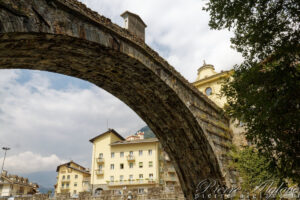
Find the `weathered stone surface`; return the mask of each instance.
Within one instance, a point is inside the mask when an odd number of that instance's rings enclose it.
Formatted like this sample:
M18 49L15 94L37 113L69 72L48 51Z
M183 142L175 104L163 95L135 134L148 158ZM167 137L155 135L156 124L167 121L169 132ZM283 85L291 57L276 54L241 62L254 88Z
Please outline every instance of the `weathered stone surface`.
M192 199L198 182L205 178L215 178L221 182L230 180L224 164L226 160L223 155L227 150L226 143L231 142L231 137L228 119L222 115L222 110L190 84L172 67L142 41L131 34L126 30L110 22L110 20L90 10L80 3L74 0L0 0L0 68L14 69L18 68L50 71L84 79L106 90L124 102L136 112L152 129L173 161L184 193L187 199Z

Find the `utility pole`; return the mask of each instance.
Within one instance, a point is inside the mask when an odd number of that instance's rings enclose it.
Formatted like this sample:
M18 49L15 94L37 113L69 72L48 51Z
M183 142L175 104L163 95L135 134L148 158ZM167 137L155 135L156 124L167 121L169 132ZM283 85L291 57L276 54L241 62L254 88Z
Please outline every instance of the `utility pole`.
M1 176L3 171L4 165L4 164L6 156L7 151L11 149L8 147L2 147L2 148L5 152L3 161L2 165L1 174Z

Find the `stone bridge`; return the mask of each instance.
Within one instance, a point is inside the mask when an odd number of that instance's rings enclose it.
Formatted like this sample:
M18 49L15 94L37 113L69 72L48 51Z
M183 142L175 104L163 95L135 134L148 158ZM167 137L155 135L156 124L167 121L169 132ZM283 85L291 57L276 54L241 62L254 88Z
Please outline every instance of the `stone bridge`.
M231 142L232 135L229 129L229 120L222 114L222 110L190 84L169 64L139 38L125 29L114 24L108 19L89 9L84 5L75 0L0 0L0 69L28 69L50 71L75 77L86 80L102 88L120 99L136 112L149 126L154 132L173 161L184 193L187 199L192 199L199 181L206 178L213 178L228 184L230 179L225 166L224 152L228 149L226 143Z

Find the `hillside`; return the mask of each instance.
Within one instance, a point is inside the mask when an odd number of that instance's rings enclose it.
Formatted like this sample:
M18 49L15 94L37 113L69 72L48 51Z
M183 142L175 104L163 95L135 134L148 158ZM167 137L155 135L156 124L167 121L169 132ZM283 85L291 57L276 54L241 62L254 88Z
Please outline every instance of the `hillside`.
M146 126L142 128L138 131L136 132L142 131L140 132L144 132L144 136L145 140L147 138L155 138L156 137L154 133L152 131L148 126Z

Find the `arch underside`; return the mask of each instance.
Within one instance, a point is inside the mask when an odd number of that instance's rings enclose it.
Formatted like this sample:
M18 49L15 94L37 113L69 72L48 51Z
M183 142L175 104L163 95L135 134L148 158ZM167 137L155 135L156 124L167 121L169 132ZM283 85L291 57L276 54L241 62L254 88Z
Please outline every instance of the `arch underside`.
M0 68L5 69L28 69L50 71L79 78L90 82L102 88L120 99L136 112L150 127L161 142L166 152L170 154L171 159L177 161L176 168L182 173L178 173L180 179L183 187L189 182L194 183L190 185L194 188L198 179L210 177L219 179L216 161L203 132L192 114L189 110L182 102L174 91L170 88L158 77L153 72L136 60L117 51L111 50L94 43L67 36L45 34L17 33L12 34L2 34L0 37ZM196 174L191 174L190 171L196 171Z
M74 0L25 0L19 1L5 0L9 4L5 4L0 0L0 69L28 69L49 71L79 78L90 82L104 89L124 102L132 109L146 122L156 135L173 162L184 193L188 199L192 199L199 181L206 178L213 178L223 182L224 171L215 147L213 137L208 134L213 133L216 140L221 141L228 131L228 120L223 116L218 108L185 80L170 66L152 50L146 45L137 40L125 30L113 24L107 19L98 16Z

